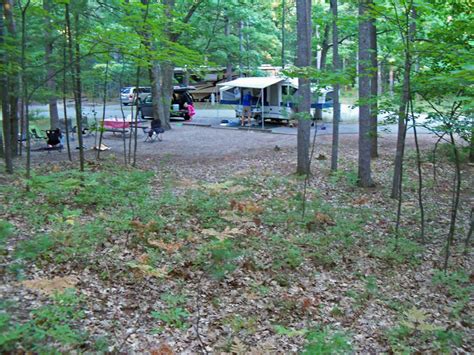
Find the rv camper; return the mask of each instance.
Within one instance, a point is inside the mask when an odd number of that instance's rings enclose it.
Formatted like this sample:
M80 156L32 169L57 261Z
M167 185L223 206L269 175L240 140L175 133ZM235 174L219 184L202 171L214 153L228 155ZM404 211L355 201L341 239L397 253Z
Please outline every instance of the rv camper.
M251 110L253 119L263 124L265 119L280 120L290 120L293 112L294 101L294 96L298 89L298 84L296 79L287 79L279 77L246 77L223 83L218 84L220 93L220 103L236 105L236 117L241 117L243 107L242 102L243 96L249 91L252 96L252 105ZM332 107L332 89L328 88L323 90L319 90L319 94L311 105L312 108L323 108Z

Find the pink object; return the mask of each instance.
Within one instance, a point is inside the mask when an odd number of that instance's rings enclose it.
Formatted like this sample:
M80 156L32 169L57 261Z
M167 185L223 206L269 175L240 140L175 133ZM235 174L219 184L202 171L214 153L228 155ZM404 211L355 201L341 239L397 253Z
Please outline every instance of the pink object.
M194 108L193 105L189 104L188 103L188 108L187 106L189 116L191 117L195 115L196 113Z
M130 126L130 122L126 122L113 120L104 120L104 126L105 128L118 129L128 129Z

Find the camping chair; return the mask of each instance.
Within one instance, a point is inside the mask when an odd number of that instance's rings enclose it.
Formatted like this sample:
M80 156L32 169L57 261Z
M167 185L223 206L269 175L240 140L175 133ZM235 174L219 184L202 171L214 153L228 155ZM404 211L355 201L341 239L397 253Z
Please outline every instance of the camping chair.
M31 128L30 131L30 138L34 140L35 141L43 141L48 138L45 136L39 133L40 131L36 128Z
M148 142L154 142L157 138L158 140L159 141L163 141L162 137L164 132L164 130L161 126L161 124L160 120L155 120L151 121L151 126L147 133L147 137L144 142L150 141Z

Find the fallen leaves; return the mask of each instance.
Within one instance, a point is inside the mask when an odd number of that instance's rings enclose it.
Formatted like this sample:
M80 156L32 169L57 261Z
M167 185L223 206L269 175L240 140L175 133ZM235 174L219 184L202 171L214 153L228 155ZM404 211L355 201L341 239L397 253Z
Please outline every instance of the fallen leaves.
M259 214L263 212L264 208L252 201L247 201L239 202L235 200L231 200L230 203L230 207L234 210L238 211L242 213L255 214Z
M310 231L314 231L318 229L324 229L328 226L335 226L336 224L332 217L324 213L318 212L314 215L314 219L306 224L307 229Z
M137 219L135 219L130 222L130 226L135 230L140 237L143 237L148 234L153 232L157 232L158 230L158 226L156 222L157 221L149 221L148 223L144 223Z
M42 278L31 280L22 281L20 284L28 288L39 291L44 294L48 295L52 295L63 292L67 289L74 288L78 284L79 280L76 276L66 276L64 277L55 277L51 279L46 279Z
M223 210L219 212L220 217L225 220L229 222L236 223L244 223L253 222L253 218L252 217L242 216L238 215L232 211L227 210Z
M167 276L168 274L168 269L166 266L159 268L155 268L150 265L140 263L132 262L127 262L127 266L131 268L132 270L136 272L137 276L150 276L159 278L163 278Z
M208 229L202 229L201 233L206 236L215 237L220 241L237 236L246 234L245 232L238 228L231 228L227 226L222 232L219 232L212 228Z
M168 243L161 240L148 239L148 245L152 246L165 251L170 254L171 254L177 251L182 247L183 243L179 242L170 242Z

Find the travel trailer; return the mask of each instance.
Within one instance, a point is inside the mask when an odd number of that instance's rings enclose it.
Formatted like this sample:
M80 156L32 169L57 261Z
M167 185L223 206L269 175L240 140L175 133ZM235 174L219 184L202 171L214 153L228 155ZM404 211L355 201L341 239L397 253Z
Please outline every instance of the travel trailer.
M292 117L295 95L298 89L298 83L296 79L289 79L278 77L246 77L218 84L220 95L220 103L236 105L236 117L241 117L242 111L242 98L249 91L252 96L252 103L251 112L252 118L263 125L265 120L269 119L276 120L290 120ZM315 99L312 103L311 107L320 109L332 107L332 88L326 88L318 91L318 96L314 95ZM314 94L317 90L312 90Z

